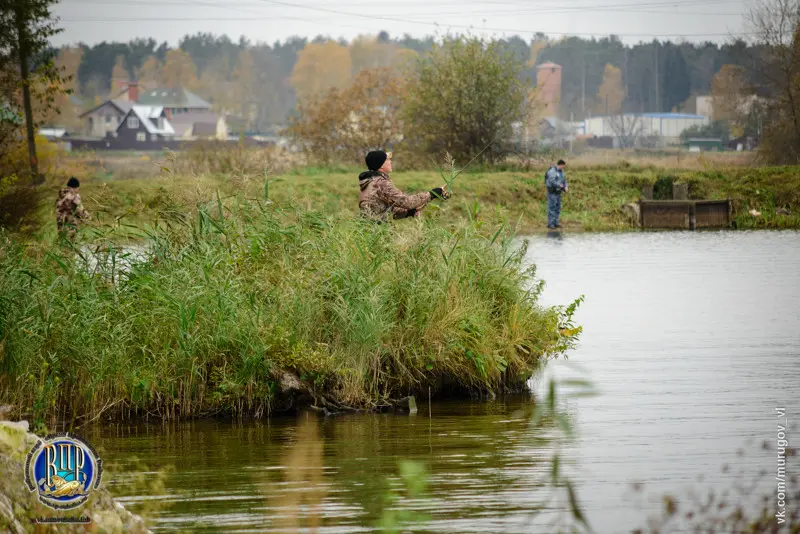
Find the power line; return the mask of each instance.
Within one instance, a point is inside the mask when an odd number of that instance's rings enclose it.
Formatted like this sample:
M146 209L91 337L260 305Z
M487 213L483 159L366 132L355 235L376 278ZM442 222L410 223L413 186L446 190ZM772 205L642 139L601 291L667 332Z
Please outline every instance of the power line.
M479 29L486 31L520 34L537 34L582 37L651 37L678 38L701 37L733 37L734 33L686 33L670 34L662 33L622 34L613 32L603 33L560 32L525 29L478 28L474 25L459 25L432 23L420 21L381 18L385 20L408 24L426 25L449 29L453 28L474 30ZM102 22L106 23L123 22L170 22L185 21L189 22L216 21L236 22L259 21L292 20L319 23L331 21L309 19L305 17L282 16L230 17L129 17L107 18L74 18L64 17L60 19L65 22L88 23ZM753 35L753 32L736 32L736 35ZM354 28L365 29L360 26L348 26Z
M525 29L478 28L473 25L455 25L451 24L443 25L419 21L405 20L393 20L401 23L433 26L438 28L451 29L455 28L472 30L479 29L486 31L527 35L532 34L555 35L566 37L597 37L601 38L614 37L684 38L697 37L733 37L734 33L682 33L674 34L660 33L624 34L612 32L604 33L560 32ZM146 22L177 22L181 21L192 22L237 22L290 20L314 23L329 23L329 20L317 20L304 17L282 16L220 17L154 17L78 18L64 17L59 20L66 22L85 23ZM338 27L347 27L359 29L366 29L361 26L348 26L337 23ZM735 32L738 36L753 35L753 32Z
M485 31L522 34L530 34L539 33L564 36L597 37L607 37L611 35L622 37L663 37L667 38L710 37L729 37L731 33L703 33L655 34L647 33L637 34L562 32L549 31L543 32L527 29L491 28L478 28L474 25L441 23L390 16L377 16L319 7L301 5L279 0L259 0L260 4L264 3L356 18L361 18L406 24L422 25L444 29L481 29ZM317 22L306 18L281 15L268 16L262 12L240 9L240 5L220 4L198 0L190 0L191 4L217 8L234 9L238 11L258 15L254 17L125 17L63 18L67 22L109 22L208 21L297 20L309 22ZM661 1L633 4L612 4L589 6L554 7L527 11L532 13L553 14L592 11L613 11L618 12L627 8L666 6L685 6L696 5L695 0L675 0L669 2ZM149 5L144 1L120 0L113 3L129 3L133 5ZM702 5L731 3L733 0L708 0ZM184 2L172 2L165 0L152 4L181 5L191 5ZM436 15L428 13L421 13L410 16L424 17ZM631 13L644 12L632 8ZM103 0L96 0L89 3L102 3Z
M408 24L426 25L441 28L476 29L474 25L465 25L441 24L434 22L416 21L391 17L371 15L341 11L324 8L299 5L279 0L260 0L261 2L340 15L375 20ZM483 27L482 31L504 32L521 34L538 33L567 36L571 35L580 36L603 37L608 34L541 31L525 29L493 28ZM613 34L620 37L674 37L678 38L693 37L729 36L729 33L722 34L716 33L707 33L703 34ZM705 3L713 3L715 0L710 0Z
M642 12L639 8L646 7L677 7L681 6L696 7L698 3L694 0L677 0L669 1L661 0L656 2L613 4L571 5L566 2L550 5L543 5L534 8L510 11L467 11L463 9L456 11L419 13L413 16L463 15L476 15L487 14L491 15L504 14L535 13L584 12L604 11L631 8L631 11ZM231 9L249 13L264 14L256 11L241 9L245 5L256 8L255 4L220 3L197 0L179 1L161 0L72 0L69 4L75 3L80 4L137 5L154 6L168 5L181 6L198 5L223 9ZM702 5L734 3L738 0L708 0ZM296 7L307 9L325 10L327 8L318 8L296 5ZM353 16L359 15L355 13L346 13ZM717 15L722 13L707 13L711 15ZM425 6L430 6L430 2L425 2ZM510 2L506 5L519 5ZM691 11L686 14L699 14ZM347 4L336 4L340 7ZM729 13L734 16L740 13ZM348 4L358 6L363 4ZM463 7L463 3L458 6ZM475 6L482 3L478 2Z
M639 8L655 7L686 6L697 6L696 1L686 2L666 1L662 0L654 2L642 2L634 3L597 5L585 6L562 6L543 8L524 9L511 11L498 11L494 10L490 12L457 11L430 13L420 13L419 16L462 15L478 15L482 14L495 15L501 15L505 14L516 15L522 13L539 13L544 14L559 13L615 11L622 10L620 11L640 12ZM711 0L704 3L704 5L713 4L721 4L730 3L729 0Z

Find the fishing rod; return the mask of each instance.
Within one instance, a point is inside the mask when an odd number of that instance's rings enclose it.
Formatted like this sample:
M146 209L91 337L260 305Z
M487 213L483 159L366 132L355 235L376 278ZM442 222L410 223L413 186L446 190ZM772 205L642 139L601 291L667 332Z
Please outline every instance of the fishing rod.
M493 145L499 135L499 132L489 144L488 144L480 151L462 168L456 172L455 169L455 159L446 151L445 161L450 165L450 175L449 179L444 174L443 170L440 167L440 173L446 184L445 189L451 193L452 193L452 185L457 177L462 173L489 148Z

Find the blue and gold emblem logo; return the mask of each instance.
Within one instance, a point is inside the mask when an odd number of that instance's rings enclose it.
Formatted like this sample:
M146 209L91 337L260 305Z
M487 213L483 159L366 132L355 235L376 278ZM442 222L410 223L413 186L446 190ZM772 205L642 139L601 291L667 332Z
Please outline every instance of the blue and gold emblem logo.
M37 441L28 454L25 469L25 480L30 491L37 491L40 502L54 509L65 510L76 508L86 502L92 490L98 488L102 474L102 463L93 448L79 437L65 433L57 433Z

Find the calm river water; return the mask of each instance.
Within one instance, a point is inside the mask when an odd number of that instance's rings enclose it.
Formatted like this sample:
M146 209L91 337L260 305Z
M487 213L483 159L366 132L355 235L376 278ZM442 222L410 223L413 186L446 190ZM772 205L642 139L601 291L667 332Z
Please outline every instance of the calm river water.
M681 496L692 490L729 487L742 475L749 481L763 469L774 473L776 453L759 450L758 443L777 439L776 407L786 407L790 422L800 414L800 232L686 232L541 236L530 239L529 258L547 284L542 298L548 304L565 304L584 294L586 299L575 318L584 328L580 346L566 362L551 363L546 374L591 378L601 395L567 401L565 406L580 435L565 453L590 523L598 533L629 532L659 508L658 497L666 492ZM388 487L398 485L398 460L411 459L425 462L430 476L427 499L399 504L427 517L420 532L551 532L560 505L537 517L537 504L546 494L541 482L550 470L551 439L530 429L531 400L517 397L490 402L433 403L431 419L423 400L418 416L362 415L322 419L312 416L277 418L261 423L197 422L168 426L158 424L105 426L86 433L110 467L103 480L122 494L125 505L155 515L157 530L249 532L363 532L375 529ZM148 487L156 478L154 472L172 465L156 498ZM634 481L645 485L642 494L630 490ZM800 446L800 431L795 430L789 442Z

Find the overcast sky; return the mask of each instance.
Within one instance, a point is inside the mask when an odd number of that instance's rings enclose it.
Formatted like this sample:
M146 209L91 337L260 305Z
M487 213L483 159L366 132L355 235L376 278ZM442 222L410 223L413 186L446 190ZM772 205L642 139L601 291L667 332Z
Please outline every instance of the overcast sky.
M63 0L53 9L65 31L53 40L55 45L78 43L94 44L103 41L126 41L139 37L149 37L175 45L182 36L199 32L226 34L235 42L242 34L252 41L272 43L295 35L310 38L320 35L350 39L360 34L374 34L383 30L396 37L406 33L419 37L436 34L472 32L480 35L500 37L518 35L527 40L536 32L544 32L554 37L573 35L584 37L618 35L627 43L660 39L723 42L743 31L743 14L752 0L499 0L491 2L479 0L282 0Z

